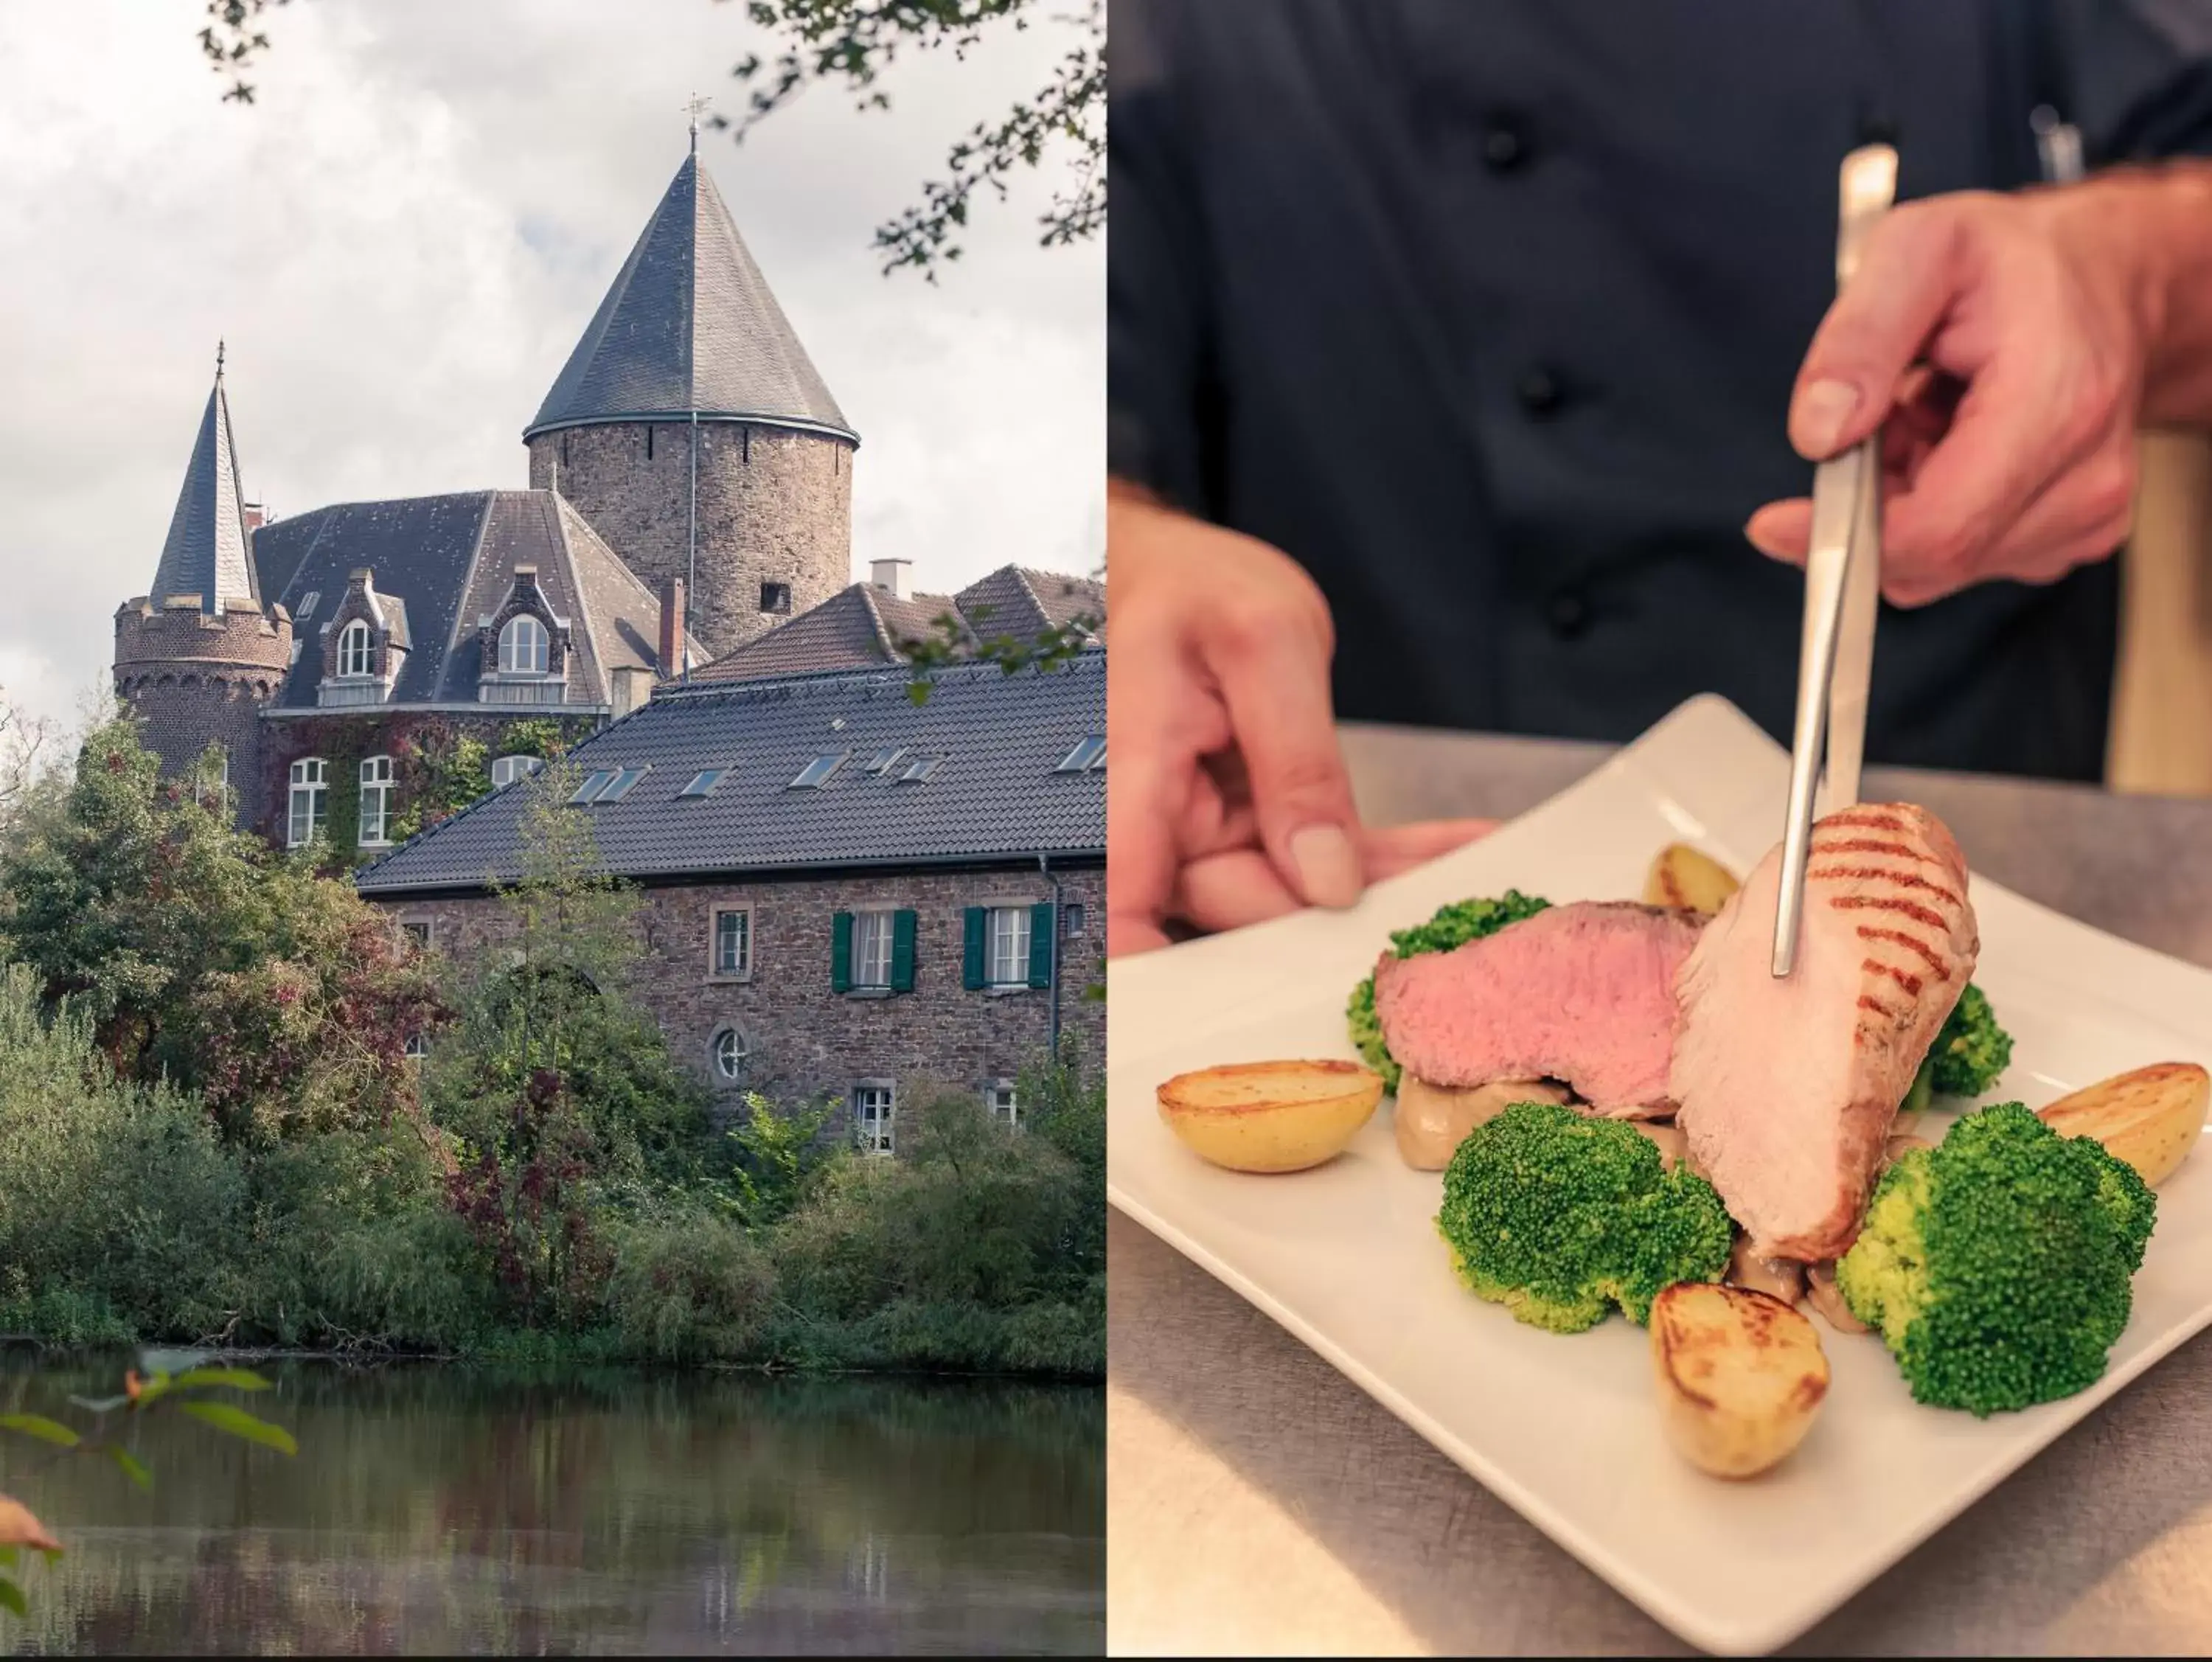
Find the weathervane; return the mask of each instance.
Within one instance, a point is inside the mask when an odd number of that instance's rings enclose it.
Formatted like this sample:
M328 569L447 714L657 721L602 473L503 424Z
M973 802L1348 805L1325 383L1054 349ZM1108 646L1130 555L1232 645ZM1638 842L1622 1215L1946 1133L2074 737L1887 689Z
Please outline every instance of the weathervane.
M712 100L705 96L694 94L685 107L690 114L690 146L693 154L696 154L700 124L699 120L700 113L711 105Z
M219 337L216 366L216 377L220 379L223 370L225 354L225 342Z

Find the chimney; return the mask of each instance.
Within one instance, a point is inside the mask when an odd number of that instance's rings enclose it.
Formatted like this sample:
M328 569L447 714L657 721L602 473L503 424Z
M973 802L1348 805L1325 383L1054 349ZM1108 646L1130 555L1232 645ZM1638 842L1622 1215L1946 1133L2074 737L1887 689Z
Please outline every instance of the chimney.
M241 511L245 531L250 533L260 528L268 522L268 516L264 505L258 502L246 502L242 505Z
M663 679L674 679L683 675L686 638L684 613L686 600L685 583L681 577L670 577L663 583L660 594L660 623L658 647L659 672Z
M903 557L878 558L872 562L872 581L874 586L886 590L896 597L902 600L910 598L910 561Z

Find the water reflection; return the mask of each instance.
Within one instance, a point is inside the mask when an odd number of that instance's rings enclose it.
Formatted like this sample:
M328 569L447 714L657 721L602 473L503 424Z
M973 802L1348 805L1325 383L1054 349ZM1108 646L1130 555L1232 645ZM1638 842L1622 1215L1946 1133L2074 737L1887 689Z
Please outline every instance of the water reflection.
M140 1450L158 1478L149 1496L97 1458L43 1465L46 1450L0 1445L1 1479L65 1539L70 1553L53 1569L27 1568L30 1621L0 1616L0 1641L26 1651L260 1654L409 1652L1103 1652L1103 1403L1097 1389L853 1380L790 1382L617 1374L525 1379L422 1366L356 1372L309 1362L268 1369L277 1387L255 1406L297 1433L301 1452L290 1462L178 1422L148 1425ZM19 1357L0 1367L4 1409L58 1412L68 1394L112 1391L121 1364L38 1367Z

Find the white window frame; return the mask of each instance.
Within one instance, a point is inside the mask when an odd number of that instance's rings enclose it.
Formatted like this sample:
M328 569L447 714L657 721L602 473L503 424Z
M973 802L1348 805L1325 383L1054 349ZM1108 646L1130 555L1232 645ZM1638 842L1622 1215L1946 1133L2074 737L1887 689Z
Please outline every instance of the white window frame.
M891 987L896 933L896 909L874 909L854 912L849 967L851 985L854 990L884 991ZM869 941L864 954L864 941Z
M409 937L416 951L428 951L434 946L435 938L435 918L404 918L399 921L402 932Z
M373 634L366 621L356 619L348 623L340 632L337 657L337 673L341 677L364 678L373 675L374 654Z
M550 661L550 635L543 622L532 613L521 613L511 618L501 629L498 647L498 671L502 675L546 675Z
M296 759L290 764L288 801L288 848L302 848L326 832L328 794L327 764L319 757Z
M1027 905L998 904L987 908L984 977L986 987L997 991L1027 988L1029 984L1029 957L1032 916Z
M393 760L388 754L364 758L360 765L360 787L358 845L362 847L389 847L389 830L394 782Z
M418 1065L427 1058L428 1050L427 1037L418 1031L408 1034L404 1042L404 1056L406 1060Z
M983 1092L985 1105L994 1120L1002 1120L1010 1129L1020 1129L1018 1094L1016 1082L1006 1080L997 1080L986 1086Z
M852 1114L854 1140L863 1154L889 1158L896 1154L896 1096L895 1085L889 1081L866 1081L854 1085L852 1095Z
M745 1078L751 1057L751 1045L742 1028L733 1023L719 1027L710 1044L710 1062L715 1078L725 1085L736 1086Z
M494 789L502 788L540 770L544 764L543 758L521 753L499 757L492 762L490 776Z
M708 973L711 979L720 981L750 980L753 971L753 909L750 905L720 906L711 907L708 935ZM726 918L742 919L738 929L742 948L736 965L726 967L723 959L723 920Z

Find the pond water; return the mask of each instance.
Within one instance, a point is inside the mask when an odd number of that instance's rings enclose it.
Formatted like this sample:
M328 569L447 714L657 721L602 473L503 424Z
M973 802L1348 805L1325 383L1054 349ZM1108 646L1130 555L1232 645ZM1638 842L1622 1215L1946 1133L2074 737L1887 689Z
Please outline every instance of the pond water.
M262 1367L276 1388L240 1403L296 1434L296 1458L245 1445L186 1419L155 1415L135 1446L155 1477L150 1495L134 1488L114 1464L11 1437L0 1443L0 1486L29 1506L69 1549L58 1562L23 1567L29 1619L0 1614L0 1649L109 1653L1103 1653L1104 1403L1098 1388L846 1379L781 1382L720 1375L514 1377L426 1365L364 1369L289 1362ZM59 1363L18 1355L0 1364L0 1407L87 1423L66 1397L113 1392L127 1358Z

